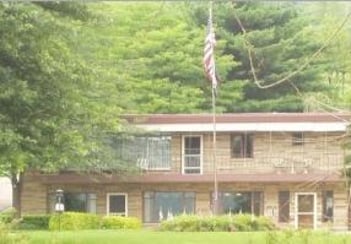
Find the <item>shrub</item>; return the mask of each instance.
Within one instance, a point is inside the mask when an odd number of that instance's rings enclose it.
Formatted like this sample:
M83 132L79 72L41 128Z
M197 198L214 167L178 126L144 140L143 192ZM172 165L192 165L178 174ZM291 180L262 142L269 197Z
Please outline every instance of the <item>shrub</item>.
M195 215L181 215L176 217L171 220L168 220L161 222L160 229L164 231L187 231L192 232L201 230L201 223L202 221L200 217Z
M107 229L140 229L141 227L141 222L139 219L132 217L112 216L106 216L102 218L101 227Z
M61 214L56 214L51 216L49 222L49 229L52 230L75 230L94 229L98 229L100 226L100 219L97 215L93 214L86 213L70 212L65 212Z
M5 210L0 213L0 222L7 224L12 222L16 217L16 209L14 208L9 208Z
M261 231L276 230L277 228L271 219L271 218L264 216L258 216L260 217L256 217L256 219L255 219L257 223L258 229L259 230Z
M233 223L237 231L248 231L257 230L253 221L253 216L248 214L239 214L233 216Z
M206 232L213 231L259 231L272 230L276 228L270 218L264 217L255 217L251 215L245 214L238 214L240 215L228 216L223 215L221 216L212 216L202 217L194 215L181 215L174 218L174 219L161 222L160 230L165 231L202 231Z
M23 216L21 220L17 225L16 228L24 230L46 230L49 228L49 224L50 216L48 215L29 215L27 216Z

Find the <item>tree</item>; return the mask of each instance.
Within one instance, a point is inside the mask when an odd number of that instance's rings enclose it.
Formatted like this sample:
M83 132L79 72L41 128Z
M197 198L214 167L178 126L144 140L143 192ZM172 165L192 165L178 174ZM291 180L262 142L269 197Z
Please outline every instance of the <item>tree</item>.
M38 170L53 171L64 168L89 169L101 169L108 164L100 164L102 158L108 158L107 146L104 141L106 133L120 130L117 118L120 110L114 100L109 95L109 84L100 83L97 79L95 70L73 52L75 42L72 36L77 30L76 26L81 22L71 18L63 17L57 12L35 4L0 4L0 87L1 91L0 102L0 173L11 178L13 190L13 205L20 213L20 203L19 199L23 174L29 168ZM119 167L109 162L108 168Z
M105 18L89 26L86 33L82 38L87 45L83 51L85 57L103 70L109 70L103 74L104 78L115 83L124 101L123 108L129 112L138 113L182 113L208 111L211 107L211 101L210 84L205 77L202 64L206 19L200 27L193 21L188 7L182 3L174 2L166 2L161 4L157 3L97 3L88 5L92 12L103 14ZM217 55L217 67L221 74L226 75L227 71L235 64L231 55ZM231 103L239 97L240 90L232 90L226 96L231 98ZM216 51L221 54L225 45L225 40L219 40ZM223 106L219 102L219 110L223 110Z

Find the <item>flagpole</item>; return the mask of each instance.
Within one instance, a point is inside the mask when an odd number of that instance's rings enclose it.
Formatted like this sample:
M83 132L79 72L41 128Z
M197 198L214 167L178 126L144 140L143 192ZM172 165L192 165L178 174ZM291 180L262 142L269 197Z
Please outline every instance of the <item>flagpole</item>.
M213 161L214 186L213 207L213 211L214 215L218 215L218 189L217 168L217 158L216 131L216 98L217 84L217 80L215 68L214 55L214 46L212 50L213 52L213 56L212 54L213 62L212 66L213 64L212 83L212 116L213 132L212 136ZM210 5L209 13L211 21L211 28L213 28L212 26L212 11L213 3L211 0ZM211 31L214 36L214 32L213 29Z
M217 154L216 135L216 90L213 86L212 91L212 113L213 133L213 139L212 143L213 151L213 160L214 180L214 192L213 205L213 209L214 215L217 215L218 213L218 189L217 170Z
M212 122L213 126L212 141L212 155L214 183L214 188L213 197L211 198L212 202L212 206L213 214L218 214L218 191L217 168L217 163L216 128L216 107L217 85L217 79L215 66L214 51L214 47L216 42L212 22L212 6L214 2L210 1L209 6L209 16L207 26L207 31L205 40L204 55L204 59L203 59L206 76L211 80L212 86Z

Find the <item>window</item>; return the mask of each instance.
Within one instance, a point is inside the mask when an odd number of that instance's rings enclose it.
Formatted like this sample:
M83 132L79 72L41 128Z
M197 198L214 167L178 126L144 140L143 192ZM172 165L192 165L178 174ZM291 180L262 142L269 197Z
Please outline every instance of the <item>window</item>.
M128 138L120 138L116 140L116 148L118 156L122 159L126 161L131 161L136 163L140 167L144 169L161 170L170 169L171 165L171 136L158 136L150 135L148 136L139 136Z
M303 145L304 143L304 136L302 132L294 132L296 133L292 133L292 145Z
M235 134L231 135L231 157L234 158L252 158L253 156L253 135L251 134Z
M121 193L110 193L108 194L107 195L107 214L110 215L126 216L128 215L127 208L127 194Z
M96 213L96 194L92 193L85 193L65 192L64 195L64 205L65 211L77 212L81 212ZM53 212L55 211L54 207L56 202L55 197L55 193L53 193L49 195L50 209L50 211Z
M171 218L173 216L178 215L184 213L190 214L195 212L195 192L144 192L144 222L153 223L159 222L159 221Z
M240 213L248 213L257 215L257 216L261 214L263 210L263 192L222 192L218 194L219 201L218 203L219 207L219 211L224 214L231 213L235 214ZM213 201L213 196L212 199Z
M333 221L333 208L334 204L333 191L323 191L322 194L322 221L324 222Z
M183 155L184 153L183 160L183 173L186 174L201 174L202 172L201 164L202 158L202 152L201 140L202 140L201 136L184 136L183 139L183 144L184 148Z
M288 191L279 191L278 196L279 207L278 214L279 222L283 222L285 223L289 222L290 210L290 192Z

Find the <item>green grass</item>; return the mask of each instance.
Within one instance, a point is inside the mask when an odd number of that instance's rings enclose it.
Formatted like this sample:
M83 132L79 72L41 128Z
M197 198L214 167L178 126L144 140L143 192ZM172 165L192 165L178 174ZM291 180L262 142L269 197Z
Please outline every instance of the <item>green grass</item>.
M291 231L279 232L271 232L267 233L261 232L239 232L235 233L221 232L204 232L200 233L184 232L165 232L149 231L145 230L141 231L125 231L103 230L94 230L90 231L68 231L56 232L44 231L18 232L10 235L18 236L22 235L22 243L45 244L67 244L71 243L76 244L105 244L109 243L138 244L191 244L195 243L206 244L254 244L258 243L267 244L351 244L351 234L341 234L325 232L315 232L301 231L295 232ZM14 243L19 243L18 240Z

